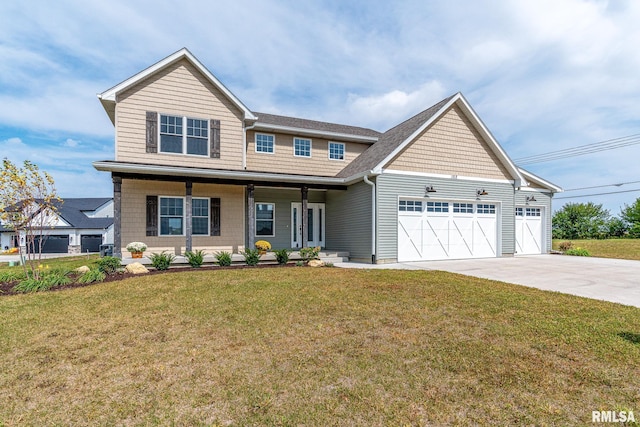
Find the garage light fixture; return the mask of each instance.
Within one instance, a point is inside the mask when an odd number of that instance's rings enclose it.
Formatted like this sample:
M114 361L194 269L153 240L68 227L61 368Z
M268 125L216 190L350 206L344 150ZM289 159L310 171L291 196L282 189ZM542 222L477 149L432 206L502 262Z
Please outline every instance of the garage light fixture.
M530 202L536 202L535 196L527 196L525 200L526 200L526 204L528 204Z
M479 196L484 196L490 194L484 189L477 189L476 191L476 195Z
M425 187L425 196L429 195L427 194L430 193L435 193L436 191L433 186L434 185L430 185Z

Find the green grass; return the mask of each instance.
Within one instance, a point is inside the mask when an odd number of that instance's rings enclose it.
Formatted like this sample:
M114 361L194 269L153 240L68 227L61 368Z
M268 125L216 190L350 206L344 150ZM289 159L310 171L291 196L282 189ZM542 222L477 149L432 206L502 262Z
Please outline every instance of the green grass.
M136 278L60 292L0 297L0 425L374 425L590 425L592 410L635 410L640 416L640 309L436 271L408 271L284 268L187 272Z
M40 263L44 266L49 266L50 268L73 269L85 265L90 267L95 266L98 259L100 258L99 255L77 255L79 256L74 256L54 258L42 259ZM22 269L22 266L17 266L9 267L8 262L3 262L2 256L0 258L0 272L5 271L10 271L14 269Z
M588 239L586 240L570 240L573 244L573 248L581 247L588 250L593 257L611 258L635 260L640 260L640 239L614 239L594 240ZM553 239L553 249L557 250L560 243L567 240L563 239Z

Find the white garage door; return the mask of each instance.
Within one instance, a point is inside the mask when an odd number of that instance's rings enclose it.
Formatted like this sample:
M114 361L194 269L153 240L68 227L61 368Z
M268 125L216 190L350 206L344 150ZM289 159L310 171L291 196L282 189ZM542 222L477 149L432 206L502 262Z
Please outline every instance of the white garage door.
M475 258L497 256L497 205L493 203L446 201L408 200L400 200L398 207L398 258L399 262L408 261Z
M516 207L516 254L539 254L543 252L543 209L538 207Z

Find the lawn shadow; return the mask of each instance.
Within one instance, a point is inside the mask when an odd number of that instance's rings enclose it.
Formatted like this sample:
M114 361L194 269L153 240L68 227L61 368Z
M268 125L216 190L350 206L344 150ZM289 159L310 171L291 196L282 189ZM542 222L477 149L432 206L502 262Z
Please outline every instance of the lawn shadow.
M640 334L628 332L621 332L617 335L624 339L632 343L633 344L639 344L640 346Z

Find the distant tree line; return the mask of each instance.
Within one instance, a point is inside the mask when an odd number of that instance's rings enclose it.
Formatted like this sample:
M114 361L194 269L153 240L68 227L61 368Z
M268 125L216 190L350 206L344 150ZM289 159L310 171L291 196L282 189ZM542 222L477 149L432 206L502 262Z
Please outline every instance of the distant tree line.
M603 208L602 204L586 203L569 203L554 213L552 223L552 234L554 239L584 239L629 238L640 238L640 198L630 205L625 204L618 216L612 216L609 210Z

